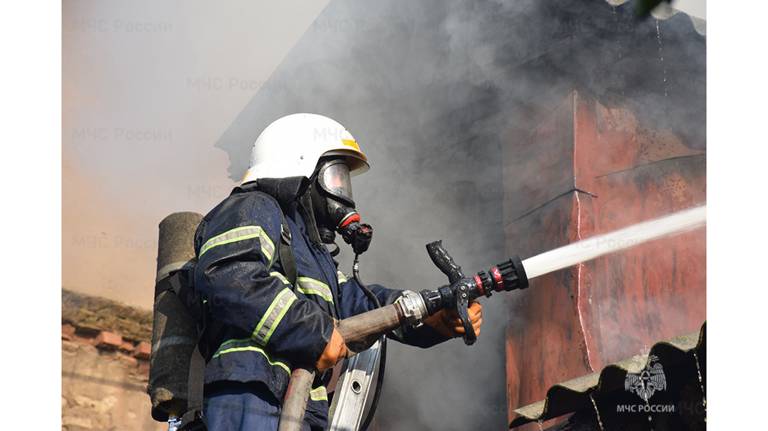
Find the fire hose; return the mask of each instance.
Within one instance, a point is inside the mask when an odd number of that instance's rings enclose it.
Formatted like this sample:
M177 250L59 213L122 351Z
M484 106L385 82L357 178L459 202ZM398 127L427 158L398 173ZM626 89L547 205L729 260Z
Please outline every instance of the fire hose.
M493 266L487 271L481 271L470 277L466 277L462 270L444 248L441 241L435 241L426 245L429 256L434 264L447 276L450 284L433 290L423 290L418 293L406 290L398 300L391 304L338 321L337 329L345 341L349 350L348 358L363 350L379 337L404 325L418 326L423 319L443 309L451 309L455 310L465 330L464 343L471 346L477 339L469 317L468 308L472 301L482 296L490 297L493 292L508 291L528 288L528 280L522 263L519 257L513 257L503 263ZM301 429L309 393L314 377L314 371L300 368L292 371L289 385L284 399L279 426L279 431L297 431Z

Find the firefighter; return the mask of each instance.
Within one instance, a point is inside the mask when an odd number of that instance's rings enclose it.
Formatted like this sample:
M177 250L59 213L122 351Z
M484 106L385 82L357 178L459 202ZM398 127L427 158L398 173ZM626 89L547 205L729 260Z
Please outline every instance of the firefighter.
M327 426L328 398L325 386L330 379L330 368L346 356L347 348L338 331L334 329L334 321L367 311L375 307L354 278L349 279L339 271L328 247L338 233L359 252L365 251L372 232L368 225L361 224L353 199L350 177L366 171L370 165L353 136L341 125L328 117L312 114L293 114L278 119L263 131L253 146L250 166L240 186L204 217L195 235L195 249L198 259L194 278L195 288L205 298L209 314L204 342L206 355L204 412L210 431L257 430L277 430L282 402L293 367L317 369L302 429L323 429ZM442 311L430 317L420 328L403 328L389 336L401 342L426 348L463 334L463 327L455 315ZM398 299L399 291L371 284L370 289L382 305ZM481 305L475 302L469 310L477 334L482 323Z

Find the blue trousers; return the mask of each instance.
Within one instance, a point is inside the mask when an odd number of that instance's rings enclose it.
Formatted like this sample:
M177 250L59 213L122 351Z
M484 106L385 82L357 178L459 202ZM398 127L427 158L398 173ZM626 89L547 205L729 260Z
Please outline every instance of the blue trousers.
M280 403L266 387L260 384L254 385L233 384L219 387L212 391L206 391L206 396L204 404L204 414L210 431L277 431L281 412ZM310 431L309 425L305 423L302 426L302 431Z

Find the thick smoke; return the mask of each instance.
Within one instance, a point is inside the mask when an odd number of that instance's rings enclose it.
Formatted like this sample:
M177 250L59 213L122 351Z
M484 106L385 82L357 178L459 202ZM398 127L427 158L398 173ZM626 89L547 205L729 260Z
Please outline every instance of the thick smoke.
M468 273L505 259L505 250L515 246L504 242L503 225L532 208L503 206L503 184L516 178L502 178L503 152L515 152L516 141L532 128L534 119L575 89L599 99L603 104L628 103L644 122L679 133L690 147L704 147L704 38L695 33L688 18L680 14L658 24L662 42L657 40L656 20L636 21L630 4L614 8L602 0L445 1L391 2L336 0L329 5L216 145L230 153L232 178L240 178L246 166L249 147L266 124L283 115L298 112L322 113L339 121L351 131L371 160L372 170L355 181L355 196L362 215L375 227L374 244L362 260L363 279L395 288L417 290L437 287L446 281L429 260L423 244L439 238ZM468 348L458 339L427 351L391 343L385 389L377 417L382 429L402 430L425 429L506 429L504 327L511 317L501 294L485 302L485 325L477 345ZM524 175L535 178L536 166ZM350 269L348 254L341 269ZM660 60L659 44L667 54Z

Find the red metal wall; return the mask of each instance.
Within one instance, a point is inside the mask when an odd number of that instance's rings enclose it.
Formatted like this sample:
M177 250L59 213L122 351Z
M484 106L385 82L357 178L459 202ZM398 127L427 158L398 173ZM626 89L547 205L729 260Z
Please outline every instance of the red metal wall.
M627 109L606 107L575 92L530 128L530 133L505 150L505 230L508 252L525 258L574 241L705 203L705 153L688 148L678 137L665 131L648 129ZM657 341L697 330L705 318L705 233L701 230L646 244L532 280L530 289L513 295L507 334L507 387L510 417L515 408L543 399L547 389L553 384L599 370L607 364L640 353Z

